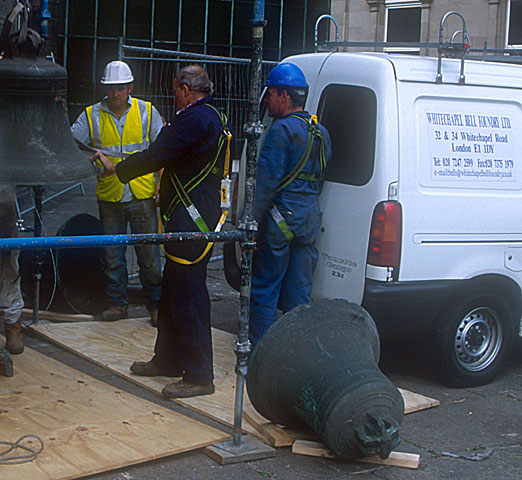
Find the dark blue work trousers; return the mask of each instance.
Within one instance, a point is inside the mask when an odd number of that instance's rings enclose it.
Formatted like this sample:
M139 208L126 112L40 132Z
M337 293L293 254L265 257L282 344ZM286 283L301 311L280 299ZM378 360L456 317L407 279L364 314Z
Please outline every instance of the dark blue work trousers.
M213 381L213 360L211 326L211 312L209 294L206 284L207 266L212 253L212 248L202 260L192 265L184 265L167 259L164 269L158 313L158 335L156 341L154 363L169 370L179 371L185 381L199 385L207 385ZM191 192L191 197L211 230L215 227L220 215L218 186L204 182ZM166 251L173 256L193 261L200 257L207 244L178 242L166 244ZM175 232L185 232L198 231L183 205L178 205L165 230Z
M211 254L207 254L206 258L197 264L188 266L179 264L170 260L166 262L163 275L162 288L159 305L158 328L158 334L155 347L154 363L174 371L179 370L179 374L186 382L203 385L211 383L213 379L213 363L209 296L206 284L206 268Z

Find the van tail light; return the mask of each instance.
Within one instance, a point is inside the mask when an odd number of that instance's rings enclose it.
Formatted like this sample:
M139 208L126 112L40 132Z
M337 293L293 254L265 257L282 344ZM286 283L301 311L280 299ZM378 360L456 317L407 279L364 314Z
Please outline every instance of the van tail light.
M402 224L402 208L400 203L391 201L381 202L375 207L372 219L369 244L368 258L367 263L375 266L388 267L399 267L400 263Z

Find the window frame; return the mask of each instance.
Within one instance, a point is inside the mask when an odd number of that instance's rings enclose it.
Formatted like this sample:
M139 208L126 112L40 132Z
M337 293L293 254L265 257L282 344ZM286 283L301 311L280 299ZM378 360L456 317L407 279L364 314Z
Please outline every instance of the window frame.
M388 35L388 31L389 11L393 10L411 8L421 8L423 3L419 0L385 0L385 11L384 34L384 42L387 42ZM420 54L420 47L385 47L383 51L390 53L399 53L416 54ZM420 37L419 40L420 43Z
M509 44L510 23L511 17L511 7L514 0L508 0L506 10L506 17L505 40L505 48L508 49L518 49L522 48L522 41L521 39L521 43L513 44ZM521 5L522 7L522 1L518 1Z

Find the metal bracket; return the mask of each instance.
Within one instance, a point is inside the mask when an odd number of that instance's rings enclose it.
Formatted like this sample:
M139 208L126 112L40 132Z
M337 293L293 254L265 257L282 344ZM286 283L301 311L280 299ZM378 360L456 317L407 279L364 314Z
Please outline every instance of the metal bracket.
M258 122L249 122L244 125L243 129L246 135L249 136L256 136L258 137L262 135L264 131L265 127L260 121L256 121Z
M442 83L442 57L455 58L460 58L461 62L459 80L459 84L465 84L464 67L464 63L465 57L468 52L470 47L469 42L469 36L467 32L466 22L462 14L456 11L450 11L445 14L441 20L440 24L439 35L438 60L436 83ZM452 36L450 42L443 43L443 37L444 25L449 16L456 15L461 19L463 26L462 30L455 32ZM463 43L454 43L455 38L458 34L462 34L463 39Z
M241 219L238 223L238 229L240 230L253 231L257 231L258 229L258 225L256 221L255 220L251 220Z
M319 16L317 20L316 19L314 34L314 50L316 54L318 51L318 30L319 24L323 19L327 19L331 20L334 24L336 28L335 35L335 42L339 42L339 27L338 23L333 16L326 14ZM338 48L334 48L335 51Z

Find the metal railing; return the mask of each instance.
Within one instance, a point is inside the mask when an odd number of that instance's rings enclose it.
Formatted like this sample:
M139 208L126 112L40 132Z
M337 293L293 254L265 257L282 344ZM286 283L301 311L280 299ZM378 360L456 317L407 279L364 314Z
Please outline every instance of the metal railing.
M471 48L471 42L466 27L466 22L462 14L456 11L450 11L445 14L441 20L439 28L439 42L399 42L377 41L338 41L338 23L331 15L323 15L317 19L315 26L314 45L315 52L322 51L335 52L342 48L369 48L375 51L385 51L390 48L408 49L413 48L433 50L437 52L439 64L436 81L442 83L442 75L440 71L440 64L441 58L448 57L461 59L461 69L459 81L462 85L465 81L464 72L464 60L474 60L522 64L522 49L513 48L497 49L488 48L486 41L483 48ZM336 41L327 40L319 41L318 36L319 23L327 18L336 26ZM456 15L462 20L463 28L453 33L449 41L445 42L443 36L445 22L450 15ZM460 34L463 40L457 43L456 39Z
M173 80L177 71L184 66L193 63L198 63L204 67L214 85L214 99L218 108L226 114L234 130L235 136L235 152L239 154L246 139L243 127L247 122L248 113L250 109L249 98L251 59L227 57L127 45L122 44L120 48L120 59L129 64L133 72L135 78L133 91L136 96L150 101L156 107L167 122L173 119L175 112L175 107L173 97ZM261 61L262 79L265 79L269 71L278 63L271 61Z

